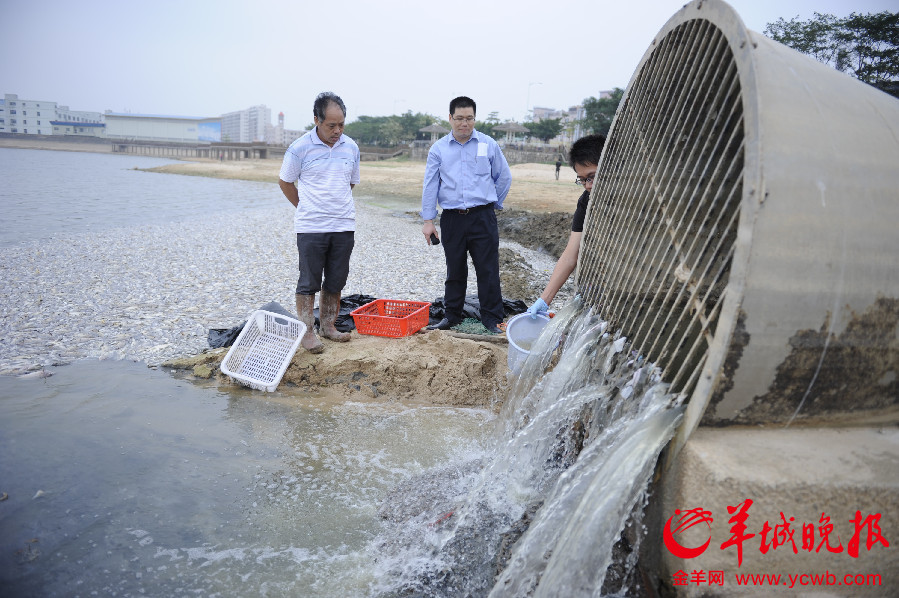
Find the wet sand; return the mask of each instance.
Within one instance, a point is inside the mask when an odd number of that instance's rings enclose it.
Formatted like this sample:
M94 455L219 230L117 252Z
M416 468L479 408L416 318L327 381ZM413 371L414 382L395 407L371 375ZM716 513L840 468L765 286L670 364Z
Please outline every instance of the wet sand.
M0 137L0 147L8 148L54 150L59 151L74 151L98 153L112 153L112 144L109 140L98 138L76 138L72 137L68 138L52 139L45 137L33 137L22 135Z
M555 180L555 166L550 164L518 164L511 166L513 183L505 204L505 208L541 213L573 213L581 189L574 184L574 172L564 167L559 181ZM425 163L401 158L375 162L361 162L361 182L355 190L361 195L382 196L394 196L408 200L420 200ZM154 169L154 171L186 175L277 183L281 159L226 161L191 159ZM0 147L105 153L111 153L113 144L108 140L87 138L77 140L73 138L59 139L17 137L0 137Z
M503 207L514 210L523 210L540 213L559 212L573 213L578 198L582 190L574 184L574 174L564 173L559 182L555 180L555 166L546 164L519 164L511 166L513 184ZM426 163L400 159L394 159L377 162L361 162L361 183L353 190L356 195L395 196L419 202ZM277 182L281 161L268 159L225 162L206 160L195 160L158 167L151 171L186 175L268 182Z
M566 170L556 182L554 165L528 163L511 166L513 182L502 212L497 212L501 238L547 254L557 259L566 246L570 234L571 218L582 189L574 184L573 171ZM414 218L420 208L421 188L426 163L400 159L394 159L378 162L361 162L361 182L353 191L357 200L374 206L407 213ZM153 172L264 182L277 182L280 165L280 160L248 160L228 162L205 160L191 160L148 169Z
M479 340L445 338L444 333L434 332L403 339L385 339L354 334L355 342L342 346L331 344L322 356L314 356L299 350L285 376L283 388L329 388L349 398L401 398L453 405L486 406L500 402L506 383L506 345ZM515 236L502 232L500 237L539 250L547 239L567 240L570 217L562 213L556 220L560 230L554 233L544 217L555 211L571 212L579 192L573 183L555 180L553 165L513 165L513 187L499 221L514 220ZM417 209L425 163L405 160L362 163L362 182L356 189L356 196L401 202L410 212ZM269 182L274 186L280 167L280 160L245 160L230 162L208 161L183 161L152 169L156 172L227 179ZM502 254L503 296L531 302L548 279L552 261L551 256L543 256L549 264L535 268L533 259L506 248ZM186 370L191 377L215 377L228 384L218 373L218 364L224 354L199 354L196 359L178 366L170 362L169 367ZM394 227L409 227L409 238L416 238L414 218L391 219ZM51 148L34 145L33 149L63 149L77 144L60 143ZM364 274L398 277L378 268ZM556 309L562 304L571 289L563 289ZM291 260L285 257L276 261L287 268ZM434 272L440 272L441 264L434 262ZM371 293L373 287L369 283L364 290ZM286 299L281 304L293 309Z

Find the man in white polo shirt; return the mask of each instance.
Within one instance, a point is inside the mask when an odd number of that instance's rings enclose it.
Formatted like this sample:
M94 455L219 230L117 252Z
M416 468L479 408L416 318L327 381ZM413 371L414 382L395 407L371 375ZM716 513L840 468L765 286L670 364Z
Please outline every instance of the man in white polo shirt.
M285 154L279 177L280 189L295 208L294 222L299 259L299 277L296 288L296 305L299 319L306 324L307 331L300 344L311 353L320 353L324 348L313 330L315 294L321 291L319 303L320 335L334 341L345 342L350 340L350 333L340 333L335 326L340 304L340 296L348 277L350 257L354 246L355 212L352 189L360 180L360 153L357 144L343 133L347 109L340 97L330 91L317 95L313 109L315 127L290 145Z

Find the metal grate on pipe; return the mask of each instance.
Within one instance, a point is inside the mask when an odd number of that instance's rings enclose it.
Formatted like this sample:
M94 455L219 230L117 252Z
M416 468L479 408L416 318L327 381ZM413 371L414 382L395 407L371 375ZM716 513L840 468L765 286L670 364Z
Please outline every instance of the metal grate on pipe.
M595 178L578 265L577 281L583 301L632 341L632 349L662 368L664 378L674 392L689 397L706 360L725 297L736 240L742 189L744 150L743 117L740 81L734 56L723 33L707 19L691 19L662 37L631 83L617 114Z

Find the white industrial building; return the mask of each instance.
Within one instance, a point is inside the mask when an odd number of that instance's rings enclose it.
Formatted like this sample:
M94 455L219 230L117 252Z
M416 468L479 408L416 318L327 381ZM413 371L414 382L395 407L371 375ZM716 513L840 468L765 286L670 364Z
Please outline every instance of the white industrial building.
M154 115L105 112L106 137L126 141L147 141L167 143L197 143L218 142L222 140L221 133L222 121L219 117L210 118Z
M545 119L561 119L561 123L563 127L562 131L555 141L559 141L563 143L569 144L583 136L585 132L583 128L582 122L586 115L584 106L579 104L568 108L568 110L557 110L552 108L540 107L534 107L532 113L533 121L538 122ZM600 91L597 98L606 98L611 97L611 91Z
M3 103L0 107L0 132L7 133L51 135L52 131L51 121L56 119L56 102L46 101L22 100L15 94L5 94Z
M278 116L278 124L274 126L268 126L265 138L267 144L282 146L289 146L295 140L305 134L306 130L292 130L284 128L284 113L280 112Z
M73 136L85 136L102 138L106 138L105 124L101 123L96 123L80 122L51 120L52 130L52 135Z
M66 106L58 106L56 102L52 101L20 99L17 94L5 94L0 103L0 133L7 133L37 135L54 135L54 121L63 121L67 123L81 124L82 134L97 136L98 131L102 131L102 115L98 112L72 111Z
M76 111L52 101L20 99L17 94L5 94L0 101L0 133L42 135L105 137L129 142L186 143L200 144L218 142L249 144L258 143L281 146L287 146L306 131L285 129L283 112L279 114L277 125L271 125L271 109L261 104L247 109L228 113L218 117L191 117L107 112Z
M56 111L56 120L65 122L93 124L103 124L103 116L100 112L80 111L71 110L68 106L57 106Z
M262 104L247 109L228 113L221 115L221 141L233 143L243 143L266 142L266 130L271 128L271 109Z

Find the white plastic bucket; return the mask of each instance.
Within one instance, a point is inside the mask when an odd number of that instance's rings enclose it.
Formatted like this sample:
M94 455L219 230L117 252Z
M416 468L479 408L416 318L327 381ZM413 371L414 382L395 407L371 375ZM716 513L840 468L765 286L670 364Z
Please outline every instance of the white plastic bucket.
M550 321L549 317L538 313L535 319L528 313L524 313L511 318L507 324L506 334L509 345L507 362L510 372L516 375L527 357L534 342L540 335L543 329Z

